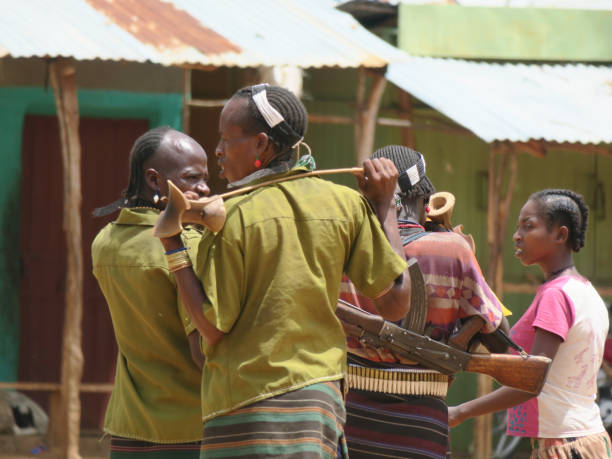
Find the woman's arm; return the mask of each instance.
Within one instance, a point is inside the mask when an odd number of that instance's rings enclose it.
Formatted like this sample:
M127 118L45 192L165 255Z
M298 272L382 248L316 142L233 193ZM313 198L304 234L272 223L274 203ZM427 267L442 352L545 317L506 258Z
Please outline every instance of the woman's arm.
M530 400L535 395L507 387L502 387L490 393L483 396L448 409L449 426L453 427L461 423L466 420L477 416L507 409ZM531 351L531 355L540 355L548 357L554 360L554 358L562 341L561 337L540 328L536 328L534 342Z
M179 295L192 322L206 342L210 346L214 345L223 337L224 333L219 330L206 319L202 310L202 305L205 300L205 293L199 280L191 267L187 267L174 272L174 276L177 284ZM165 251L174 250L184 246L179 234L170 238L166 238L160 239Z

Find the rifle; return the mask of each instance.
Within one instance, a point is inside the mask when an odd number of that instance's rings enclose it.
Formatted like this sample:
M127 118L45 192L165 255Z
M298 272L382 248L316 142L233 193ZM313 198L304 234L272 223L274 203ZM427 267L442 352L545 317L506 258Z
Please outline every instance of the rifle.
M552 360L543 356L499 354L472 354L403 328L380 317L362 310L342 300L338 300L336 314L344 323L345 332L349 335L358 338L362 343L376 347L381 346L420 364L445 374L452 374L462 371L486 374L497 380L500 384L536 395L540 392L543 386Z

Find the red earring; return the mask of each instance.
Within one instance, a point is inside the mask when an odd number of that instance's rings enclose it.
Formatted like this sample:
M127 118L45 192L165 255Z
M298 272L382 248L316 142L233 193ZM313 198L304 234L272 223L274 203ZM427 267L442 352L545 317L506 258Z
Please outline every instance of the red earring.
M430 211L430 207L428 206L427 205L425 209L426 213L429 213Z
M260 168L262 163L261 162L258 157L257 155L256 158L254 162L254 166L257 168Z

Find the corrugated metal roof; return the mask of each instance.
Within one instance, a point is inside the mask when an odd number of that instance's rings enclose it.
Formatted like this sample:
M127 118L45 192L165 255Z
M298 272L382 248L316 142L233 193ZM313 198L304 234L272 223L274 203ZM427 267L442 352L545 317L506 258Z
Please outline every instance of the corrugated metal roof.
M307 67L337 66L342 67L382 67L392 60L402 59L402 53L365 29L350 15L335 9L333 0L145 0L30 0L24 1L0 0L0 56L25 57L69 56L81 60L125 60L139 62L149 61L165 65L201 65L246 67L284 65Z
M487 142L496 140L525 141L542 139L555 142L612 143L612 66L566 65L494 64L452 59L412 57L409 63L390 64L386 76L390 81L468 129Z

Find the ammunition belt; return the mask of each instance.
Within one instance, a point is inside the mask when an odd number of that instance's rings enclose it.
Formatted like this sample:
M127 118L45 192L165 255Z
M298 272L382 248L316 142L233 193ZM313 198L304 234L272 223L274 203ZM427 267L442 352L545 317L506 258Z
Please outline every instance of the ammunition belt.
M371 368L352 365L348 365L347 380L349 388L391 394L414 395L424 395L445 398L447 394L449 382L449 376L438 372L434 370L424 369L389 369Z

